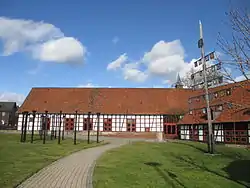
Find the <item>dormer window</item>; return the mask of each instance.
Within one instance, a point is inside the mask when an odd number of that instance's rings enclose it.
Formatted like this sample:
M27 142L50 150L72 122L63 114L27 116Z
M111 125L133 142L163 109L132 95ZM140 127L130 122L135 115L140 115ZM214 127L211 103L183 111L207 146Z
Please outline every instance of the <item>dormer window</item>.
M229 95L231 95L231 89L227 89L226 92L227 97Z
M218 92L214 93L214 97L217 98L218 97L218 93L216 93Z
M189 114L192 115L193 113L192 109L191 111L190 109Z
M203 108L202 111L203 114L206 114L206 108Z
M223 106L222 105L218 105L217 107L216 105L216 111L222 111L223 110Z

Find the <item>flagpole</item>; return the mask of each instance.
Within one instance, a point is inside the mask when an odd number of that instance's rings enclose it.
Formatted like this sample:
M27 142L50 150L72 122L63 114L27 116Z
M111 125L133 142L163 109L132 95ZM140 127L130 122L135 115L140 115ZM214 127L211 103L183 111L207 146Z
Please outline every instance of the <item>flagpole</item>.
M198 46L201 50L201 59L203 67L204 86L205 88L205 97L207 109L207 113L208 127L208 152L212 154L214 153L214 141L212 125L211 113L209 97L208 88L207 77L206 72L206 68L205 53L204 46L203 33L202 24L200 20L199 22L200 34L200 38L198 42Z

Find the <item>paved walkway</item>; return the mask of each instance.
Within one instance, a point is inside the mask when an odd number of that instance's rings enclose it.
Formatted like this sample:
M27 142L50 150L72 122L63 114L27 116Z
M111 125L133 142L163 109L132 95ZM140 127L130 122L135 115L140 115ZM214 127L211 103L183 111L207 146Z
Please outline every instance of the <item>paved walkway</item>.
M110 149L118 147L125 144L129 142L129 140L121 139L112 139L110 144L102 146L87 149L74 153L71 155L61 159L44 168L35 174L18 186L18 188L92 188L92 176L96 160L101 154Z

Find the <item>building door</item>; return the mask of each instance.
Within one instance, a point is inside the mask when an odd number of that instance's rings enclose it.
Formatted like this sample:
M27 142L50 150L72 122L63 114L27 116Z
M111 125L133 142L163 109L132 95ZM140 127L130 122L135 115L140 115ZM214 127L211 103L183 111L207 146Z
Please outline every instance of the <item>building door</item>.
M199 132L198 125L194 125L192 126L191 127L190 133L191 139L191 140L198 141L199 141Z
M135 119L127 119L127 132L136 132L136 123Z
M168 138L173 139L173 138L177 138L178 136L177 125L174 123L164 123L163 127L163 131L167 139Z
M177 123L179 120L179 116L177 115L164 115L163 118L163 130L166 138L168 138L173 139L178 138Z
M88 118L84 118L84 122L83 129L85 132L87 130L93 130L93 118L89 118L88 120ZM88 128L88 122L89 124L89 129ZM89 123L88 121L89 119Z

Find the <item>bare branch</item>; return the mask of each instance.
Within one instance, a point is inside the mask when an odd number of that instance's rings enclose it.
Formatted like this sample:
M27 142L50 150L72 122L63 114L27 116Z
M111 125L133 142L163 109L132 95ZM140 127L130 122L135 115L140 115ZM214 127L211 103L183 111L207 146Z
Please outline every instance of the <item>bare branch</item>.
M247 10L243 11L237 10L231 10L227 15L229 19L229 24L227 24L231 27L232 31L232 38L230 39L226 39L222 37L220 33L219 34L218 41L217 43L220 48L224 54L226 56L230 58L230 61L225 61L218 58L217 59L218 61L222 63L224 67L230 68L234 70L234 71L238 71L246 80L250 80L250 24L250 18L249 13ZM234 81L235 79L232 74L226 74L227 79Z

